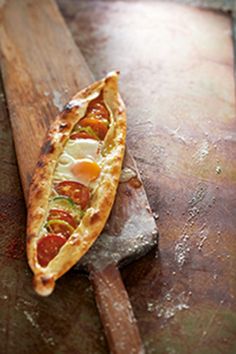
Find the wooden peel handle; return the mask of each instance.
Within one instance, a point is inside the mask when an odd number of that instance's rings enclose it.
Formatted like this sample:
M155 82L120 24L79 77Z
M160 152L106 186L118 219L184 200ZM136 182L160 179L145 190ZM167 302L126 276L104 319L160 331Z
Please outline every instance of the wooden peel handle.
M97 305L104 328L108 343L112 354L143 354L144 352L136 320L134 316L127 292L125 288L119 271L113 262L101 270L97 270L94 266L90 268L90 280L93 286L95 294Z

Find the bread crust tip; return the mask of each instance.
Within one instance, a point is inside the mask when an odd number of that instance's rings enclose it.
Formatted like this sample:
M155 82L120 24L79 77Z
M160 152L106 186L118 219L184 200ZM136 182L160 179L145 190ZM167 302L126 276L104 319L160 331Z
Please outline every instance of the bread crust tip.
M53 277L51 276L46 276L42 274L38 274L34 276L33 281L33 286L37 294L43 296L48 296L53 292L55 285L55 281Z

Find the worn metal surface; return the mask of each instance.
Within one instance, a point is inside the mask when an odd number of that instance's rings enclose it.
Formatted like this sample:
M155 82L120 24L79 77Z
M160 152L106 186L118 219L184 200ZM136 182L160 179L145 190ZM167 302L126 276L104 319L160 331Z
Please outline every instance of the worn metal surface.
M157 219L159 214L160 241L158 254L153 253L123 270L123 275L139 325L147 353L187 353L208 354L223 353L230 354L235 352L236 312L235 291L236 287L235 194L235 105L231 32L231 22L228 15L174 5L146 1L141 3L73 1L60 1L61 7L75 38L95 75L100 78L108 69L119 68L122 72L122 89L129 111L129 121L128 142L138 162L151 204ZM74 270L61 279L53 297L42 299L33 293L30 286L31 274L27 267L24 252L24 206L6 111L1 99L1 148L0 203L1 207L0 278L0 353L107 353L106 347L92 292L87 279Z
M235 291L236 287L236 251L235 232L236 222L235 177L236 173L235 150L235 89L233 77L233 48L231 38L231 20L229 16L220 13L172 4L153 2L95 2L61 1L60 4L72 32L95 75L99 76L108 69L119 68L122 73L122 86L128 109L128 143L143 173L144 182L153 210L159 214L160 241L158 258L152 255L126 268L123 273L148 354L149 353L235 353L236 311Z

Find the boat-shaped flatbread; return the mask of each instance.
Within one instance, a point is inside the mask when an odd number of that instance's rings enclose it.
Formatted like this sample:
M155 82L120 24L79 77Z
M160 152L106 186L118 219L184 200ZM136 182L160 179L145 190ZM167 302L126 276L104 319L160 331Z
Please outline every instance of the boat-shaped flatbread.
M55 281L79 261L82 256L86 253L100 234L110 213L115 197L120 176L125 147L126 129L126 118L125 107L118 91L118 72L112 72L102 79L76 94L57 117L50 128L42 148L40 157L30 187L28 203L27 236L27 252L29 264L34 274L34 286L37 293L44 296L49 295L54 289Z

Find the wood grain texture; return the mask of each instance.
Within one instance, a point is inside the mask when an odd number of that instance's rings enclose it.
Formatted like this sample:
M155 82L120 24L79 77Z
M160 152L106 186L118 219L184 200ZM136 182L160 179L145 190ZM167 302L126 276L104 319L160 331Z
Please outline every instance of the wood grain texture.
M107 353L108 351L97 311L93 291L86 277L75 271L68 273L58 284L58 288L51 298L42 299L35 294L31 285L32 274L27 264L25 252L25 231L26 211L23 193L21 189L21 184L18 172L8 113L2 85L0 85L0 142L1 146L0 153L1 162L0 175L0 230L1 234L0 245L0 353L12 354L33 353L45 354L62 353L74 353L80 347L82 353ZM77 296L74 297L76 288ZM83 343L79 338L83 337Z
M236 125L232 33L230 17L220 13L174 4L148 1L142 2L109 2L99 1L96 5L91 1L60 1L61 8L75 39L89 64L98 76L108 69L119 67L122 73L122 88L128 109L128 143L141 171L152 209L159 215L158 225L160 233L158 259L152 255L124 269L125 283L137 318L147 353L197 353L235 353L236 313L236 262L236 246L235 237L236 221L235 178L236 172L235 149L235 131Z
M103 322L104 328L112 354L144 354L144 349L140 337L138 327L135 325L130 326L129 323L133 324L136 323L132 308L130 304L129 298L123 283L122 279L115 263L114 262L107 265L102 271L90 266L90 275L89 277L93 285L99 312Z
M27 0L20 2L12 0L1 7L2 22L0 35L1 39L2 68L4 81L8 102L17 156L21 177L26 199L29 184L46 130L51 121L55 118L56 110L61 108L62 102L66 103L65 98L65 93L69 93L69 98L72 97L71 89L77 91L87 84L92 80L92 76L65 26L60 14L53 1L38 3ZM143 244L137 237L136 246L131 252L135 242L127 243L129 254L144 254L142 249L147 250L154 245L152 232L156 227L153 218L147 210L148 203L143 188L138 191L133 187L134 192L130 194L135 196L136 210L144 204L147 222L144 218L142 225L137 229L138 236L142 233ZM142 347L138 329L135 321L130 322L129 317L134 318L127 294L119 276L116 288L116 293L120 302L123 297L123 306L129 306L128 311L123 312L123 329L122 345L126 348L131 348L134 353L139 353ZM122 352L118 342L119 338L116 332L110 330L109 334L110 344L114 347L110 349L118 354ZM111 326L117 321L115 308L106 319L106 324ZM124 244L123 239L111 234L117 240L115 252L119 252L122 260L122 249L119 243ZM106 275L101 272L93 272L93 281L100 284L100 278L106 279ZM106 304L101 304L104 299L101 295L99 299L100 309L106 309ZM123 224L126 220L113 213L115 219L119 219L119 223ZM131 237L135 240L135 235L126 233L127 240ZM99 291L107 290L100 285L97 290L97 296ZM27 27L30 31L29 36L25 36ZM109 254L114 250L110 248L106 250ZM134 340L130 337L127 333L134 335ZM31 315L25 316L33 321ZM138 203L140 194L142 203ZM147 230L144 226L146 221L148 226ZM148 229L149 235L144 234ZM115 275L120 274L117 269ZM64 87L70 86L70 90ZM127 251L123 255L127 257Z
M231 354L235 352L236 305L235 300L235 178L235 106L231 33L231 22L228 16L217 13L150 1L124 3L79 1L61 0L60 4L74 37L97 77L101 76L109 69L120 67L122 74L122 86L129 112L128 142L138 161L153 210L159 215L160 241L159 254L152 253L147 257L125 268L122 273L139 325L147 353L216 354L222 353ZM21 248L24 243L24 208L5 103L1 101L1 155L0 184L1 189L0 204L1 216L0 269L0 353L75 353L79 346L80 354L104 354L108 352L93 297L92 290L86 277L73 270L58 282L58 287L52 297L42 300L33 293L30 286L31 273L26 266L25 256Z
M22 143L28 148L17 156L31 173L35 163L41 142L43 138L50 119L54 119L59 107L81 87L85 86L90 82L89 73L86 66L65 25L53 2L49 1L41 1L42 7L38 6L38 1L1 2L0 15L0 25L1 67L4 78L8 83L7 98L11 103L7 108L2 85L0 87L0 136L1 145L0 154L1 159L0 180L0 228L1 232L0 255L0 352L8 354L15 353L28 353L32 352L52 354L56 352L71 353L76 352L80 346L82 352L89 353L107 352L106 344L97 311L92 290L88 280L77 272L71 272L58 283L58 291L50 298L41 300L34 292L31 285L32 274L27 265L25 253L25 226L26 210L18 172L8 114L8 108L11 114L15 142ZM26 196L29 178L21 170ZM73 68L79 68L80 64L84 65L85 78ZM35 116L39 121L36 132L30 125L30 121L35 121ZM26 126L28 132L24 141L20 140L20 135ZM32 54L33 37L38 38L36 51ZM57 26L53 35L51 32L49 17L53 17L53 27ZM14 115L19 114L22 119L21 124L17 126ZM55 42L60 56L55 57L52 47ZM21 18L22 14L30 32L23 31L24 24ZM47 48L39 47L42 37L47 44ZM68 66L73 69L73 76L68 76ZM39 102L34 99L35 93L39 98ZM9 17L12 12L14 16L10 22ZM40 61L48 60L46 65ZM75 56L79 59L73 63ZM50 29L51 37L47 37ZM25 53L31 57L26 59ZM54 105L49 104L53 99ZM80 338L84 338L82 345ZM52 62L54 67L49 68ZM68 55L72 53L73 59ZM38 85L33 84L38 80ZM75 288L77 293L75 298Z
M27 196L28 187L46 131L50 123L55 117L59 109L78 91L93 81L91 73L73 40L54 2L45 0L39 2L30 0L24 1L11 0L3 3L0 8L1 21L0 32L1 40L0 45L2 73L5 87L16 149L16 153L25 196Z

